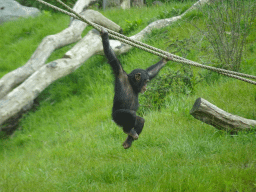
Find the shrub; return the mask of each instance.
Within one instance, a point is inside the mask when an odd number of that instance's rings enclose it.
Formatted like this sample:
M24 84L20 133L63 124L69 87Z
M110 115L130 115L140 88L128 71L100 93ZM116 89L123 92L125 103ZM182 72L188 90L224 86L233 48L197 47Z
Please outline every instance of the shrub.
M175 95L177 96L184 95L188 95L193 93L195 89L195 85L202 80L200 79L202 78L195 77L190 67L183 65L182 65L181 69L177 71L173 71L169 68L167 68L167 72L164 73L159 75L149 84L148 89L141 97L141 109L138 113L144 113L148 111L149 110L160 110L164 105L166 99L165 99L170 93Z
M126 24L123 30L123 33L126 35L138 28L141 24L142 26L142 19L138 19L133 21L125 20L126 22Z
M240 65L244 46L246 38L249 33L254 20L256 16L256 4L255 0L246 0L248 1L240 0L210 0L210 3L205 6L201 11L206 17L205 24L206 22L206 28L200 31L205 35L213 48L216 56L220 62L219 67L237 71L240 69Z

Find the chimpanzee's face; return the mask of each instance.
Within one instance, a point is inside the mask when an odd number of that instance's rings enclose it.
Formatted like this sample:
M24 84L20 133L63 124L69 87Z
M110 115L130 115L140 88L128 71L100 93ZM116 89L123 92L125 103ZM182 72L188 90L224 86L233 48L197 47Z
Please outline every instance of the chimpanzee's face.
M144 84L142 88L141 87L141 92L139 92L143 94L147 89L147 84L149 81L149 79L146 79L144 82Z
M148 72L142 69L136 69L132 71L129 75L129 76L132 80L132 82L133 86L137 89L135 90L141 93L144 93L145 92L147 88L147 84L149 81L149 76Z

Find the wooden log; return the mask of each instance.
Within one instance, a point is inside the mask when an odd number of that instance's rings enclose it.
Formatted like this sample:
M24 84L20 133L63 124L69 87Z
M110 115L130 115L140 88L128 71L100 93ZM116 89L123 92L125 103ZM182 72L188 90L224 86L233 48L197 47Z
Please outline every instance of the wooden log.
M239 131L243 131L256 130L256 122L255 120L247 119L244 118L236 115L231 114L221 109L202 98L198 98L195 102L190 112L191 115L195 118L203 122L213 126L220 130L224 130L229 132L232 133L236 133Z
M59 48L78 41L82 39L81 35L84 30L87 26L87 24L79 20L74 20L69 27L57 34L45 37L32 56L28 62L23 66L7 74L0 79L0 100L5 96L13 89L18 85L25 81L28 77L41 68L52 53L55 50ZM122 28L121 27L105 17L100 13L96 11L87 9L80 14L91 21L117 32L121 32Z
M124 9L130 9L130 0L122 0L121 3L121 8Z

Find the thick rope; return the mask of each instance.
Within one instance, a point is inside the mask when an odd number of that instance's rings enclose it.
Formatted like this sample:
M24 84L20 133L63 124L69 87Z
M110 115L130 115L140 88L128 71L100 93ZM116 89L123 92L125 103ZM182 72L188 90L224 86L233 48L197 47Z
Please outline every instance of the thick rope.
M64 10L60 8L43 1L44 0L36 0L50 7L70 16L82 21L92 26L99 31L100 31L104 28L109 34L109 36L127 44L141 49L148 52L159 56L166 59L171 60L175 62L186 64L214 71L227 76L247 82L256 85L256 82L245 78L242 77L245 77L255 79L256 79L256 76L241 73L233 71L223 69L210 66L203 65L199 63L186 59L170 53L154 47L133 39L101 26L86 19L72 9L60 0L56 0L60 3L70 11L70 12Z

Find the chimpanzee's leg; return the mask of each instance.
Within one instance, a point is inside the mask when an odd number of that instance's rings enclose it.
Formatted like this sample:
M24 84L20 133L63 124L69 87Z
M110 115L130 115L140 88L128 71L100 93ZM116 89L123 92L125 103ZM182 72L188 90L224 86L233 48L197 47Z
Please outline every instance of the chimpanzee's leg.
M123 127L123 131L134 139L136 140L138 139L138 135L134 129L136 124L136 112L132 110L125 109L121 109L119 110L113 111L112 117L113 115L113 119L119 126Z
M145 121L144 118L140 117L141 116L136 116L136 120L135 127L134 128L138 135L142 132L144 125Z
M141 133L144 126L145 121L142 117L138 116L136 116L135 128L134 126L134 128L138 135ZM127 149L130 147L131 147L132 143L134 140L134 138L129 135L128 135L127 139L124 141L123 146L126 150Z

